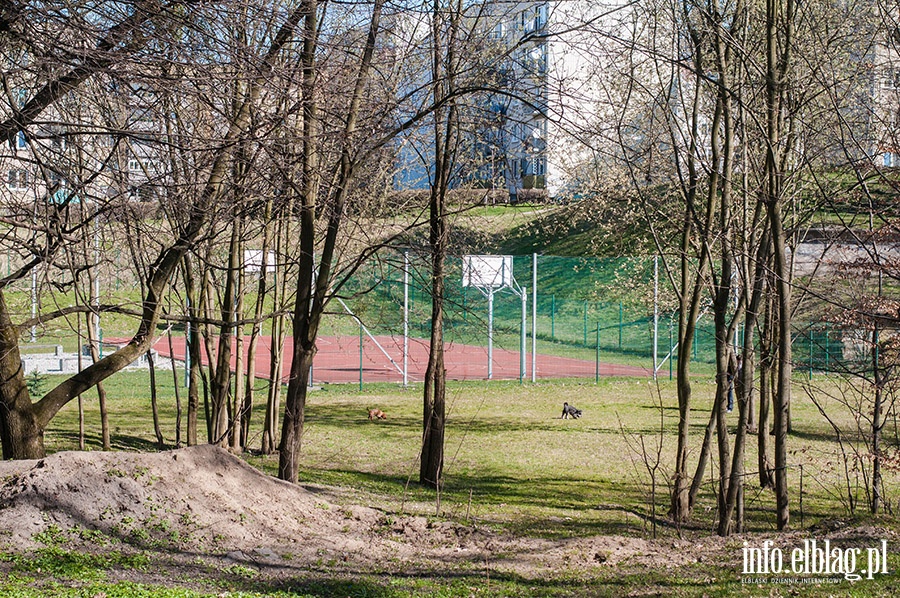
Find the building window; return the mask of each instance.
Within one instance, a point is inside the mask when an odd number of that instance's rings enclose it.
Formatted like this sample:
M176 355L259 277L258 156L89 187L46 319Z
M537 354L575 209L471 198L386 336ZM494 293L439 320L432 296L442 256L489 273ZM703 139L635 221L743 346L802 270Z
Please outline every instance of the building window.
M143 160L133 158L128 160L128 171L136 173L155 173L158 169L158 165L156 161L147 159Z
M540 32L546 24L547 20L547 7L544 3L522 12L523 27L526 33Z
M27 140L24 131L19 131L16 136L17 140L16 144L19 149L23 149L27 147Z
M546 61L546 45L540 44L524 53L525 62L528 68L532 73L541 74L545 74L547 70Z
M542 4L535 8L534 22L535 30L538 31L542 30L545 26L547 22L547 4Z
M26 190L28 181L27 171L20 169L12 169L8 171L7 184L8 189L13 190Z
M882 87L886 89L900 89L900 69L886 69L884 72L884 76L882 80Z

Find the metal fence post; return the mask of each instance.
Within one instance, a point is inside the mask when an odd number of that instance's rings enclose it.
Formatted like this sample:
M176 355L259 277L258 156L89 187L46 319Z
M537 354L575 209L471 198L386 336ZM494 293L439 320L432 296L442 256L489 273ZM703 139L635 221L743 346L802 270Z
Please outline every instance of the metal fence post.
M404 251L404 262L403 285L404 289L403 308L403 374L402 376L404 389L408 386L408 366L409 344L409 268L410 264L409 259L409 251Z
M587 301L583 301L583 346L587 347L587 317L588 305Z
M556 309L555 294L551 295L551 339L555 340L555 313Z
M808 366L809 370L808 375L808 379L811 380L813 371L813 330L810 326L808 333L808 339L809 337L808 346L809 355L808 360Z
M520 361L519 359L520 373L519 377L520 385L524 383L526 372L526 348L527 326L527 287L523 287L521 294L521 301L520 346Z
M659 317L658 300L659 289L658 278L658 256L654 256L654 301L653 324L653 344L652 348L653 356L653 379L657 380L658 356L658 321Z
M619 351L622 351L623 341L623 305L621 301L619 303L619 312L618 335L618 347Z
M673 321L670 316L669 325L669 365L669 380L671 381L673 378L673 363L674 359L673 338Z

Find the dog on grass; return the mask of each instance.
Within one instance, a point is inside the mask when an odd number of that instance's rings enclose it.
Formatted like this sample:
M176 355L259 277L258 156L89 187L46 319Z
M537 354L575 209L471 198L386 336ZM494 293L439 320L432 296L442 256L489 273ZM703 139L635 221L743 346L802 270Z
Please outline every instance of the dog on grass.
M368 410L368 419L371 421L379 419L386 419L386 414L382 410L375 408Z
M564 402L561 419L568 419L570 416L575 419L579 418L582 414L582 410L578 409L574 406L570 405L566 402Z

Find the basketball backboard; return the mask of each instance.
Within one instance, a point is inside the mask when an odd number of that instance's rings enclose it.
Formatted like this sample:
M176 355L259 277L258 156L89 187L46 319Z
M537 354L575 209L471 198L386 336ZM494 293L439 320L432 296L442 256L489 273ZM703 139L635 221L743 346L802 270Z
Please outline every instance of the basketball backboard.
M513 285L513 256L468 255L463 257L463 270L462 279L463 287L471 286L486 289L497 289Z
M262 271L263 267L263 254L262 250L244 250L244 265L246 273L258 273ZM267 251L266 272L274 272L276 264L276 256L274 251Z

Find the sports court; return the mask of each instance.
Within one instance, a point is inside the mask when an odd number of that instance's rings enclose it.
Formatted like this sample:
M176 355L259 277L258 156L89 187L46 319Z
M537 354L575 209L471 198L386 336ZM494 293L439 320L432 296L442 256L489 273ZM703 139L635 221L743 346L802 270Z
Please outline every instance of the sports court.
M362 382L402 382L403 350L403 338L389 336L363 337L361 353L359 336L319 337L317 344L318 350L313 367L313 383L342 383L359 382L362 375ZM445 357L448 378L452 380L483 380L488 378L487 348L447 342ZM598 363L592 361L537 354L536 362L536 378L588 378L597 375ZM520 373L520 357L518 352L494 347L492 379L518 380ZM428 340L409 338L408 381L423 381L428 359ZM651 375L650 368L603 363L599 363L599 375L604 377L615 376L647 377ZM264 336L259 339L255 367L256 377L269 379L272 337ZM183 361L185 357L185 337L173 336L171 355L168 338L163 337L153 345L160 355ZM285 361L281 377L282 382L288 382L293 343L289 337L284 346ZM526 358L526 379L531 378L531 353ZM209 362L204 351L204 364ZM248 342L244 342L245 354ZM236 357L232 356L232 368Z

